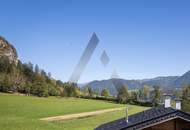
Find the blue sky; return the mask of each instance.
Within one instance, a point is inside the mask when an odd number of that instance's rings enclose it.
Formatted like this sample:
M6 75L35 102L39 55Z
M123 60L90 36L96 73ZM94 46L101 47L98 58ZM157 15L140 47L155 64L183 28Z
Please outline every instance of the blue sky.
M32 61L32 63L37 64L42 68L51 73L56 78L67 82L71 75L93 32L96 32L100 40L99 44L84 72L79 82L87 82L92 80L109 79L114 69L116 69L121 78L130 79L135 79L150 78L158 76L176 75L180 75L189 70L190 70L189 50L190 50L190 0L125 0L0 0L1 5L0 12L0 35L5 37L11 43L16 47L20 59L24 62ZM110 57L110 63L106 68L102 65L99 59L104 49Z

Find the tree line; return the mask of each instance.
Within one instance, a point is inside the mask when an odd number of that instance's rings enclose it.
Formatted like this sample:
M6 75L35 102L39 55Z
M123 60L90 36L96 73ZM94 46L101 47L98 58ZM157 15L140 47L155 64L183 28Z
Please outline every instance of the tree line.
M20 61L17 63L19 64L11 63L7 57L1 57L0 60L0 91L3 92L17 92L24 93L28 95L30 95L30 94L42 97L46 97L50 95L51 96L55 96L59 94L59 87L54 79L51 78L51 74L46 72L38 67L38 65L35 65L35 66L31 63L23 63Z
M163 93L164 93L162 89L158 86L152 86L154 87L146 86L145 84L145 86L137 90L129 92L127 86L124 86L119 89L117 97L117 101L120 103L127 103L139 105L152 106L156 106L163 105L164 99ZM182 101L182 110L189 112L190 112L190 85L189 85L182 87L182 90L178 90L178 89L174 91L171 91L172 96L173 94L172 98L181 99Z
M82 89L77 86L77 84L73 83L67 83L69 82L64 83L60 80L56 80L52 78L51 73L48 73L42 69L40 69L38 65L34 65L31 63L23 63L20 61L18 61L18 64L12 63L9 60L6 56L2 56L4 57L0 57L0 92L14 93L19 92L17 93L22 93L28 95L32 95L42 97L54 96L71 97L80 97L89 98L96 97L94 96L99 94L95 92L90 88ZM103 90L101 94L102 97L109 97L110 95L108 90Z
M31 63L23 63L19 60L18 63L19 64L11 63L7 57L1 57L0 60L0 91L3 92L15 93L16 92L23 93L27 95L33 95L41 97L55 96L72 97L78 97L95 99L110 100L117 101L120 103L125 103L128 99L128 91L127 87L121 87L121 89L118 93L118 97L117 98L110 95L110 94L109 90L105 89L103 89L101 93L99 93L95 91L90 87L86 87L83 89L79 88L76 83L63 83L62 81L53 79L51 76L51 73L47 73L42 69L40 69L38 65L34 65Z
M17 92L26 94L27 95L33 95L41 97L55 96L70 97L76 97L96 99L112 101L120 103L127 103L152 106L157 106L161 104L162 100L162 89L158 86L152 86L154 87L145 86L139 89L133 91L129 91L127 86L123 86L119 87L117 96L115 97L111 95L108 89L104 89L99 93L95 91L89 86L82 89L78 87L76 83L63 83L62 81L53 79L50 73L45 72L42 68L41 70L38 65L34 65L31 63L22 63L20 60L17 65L15 63L11 63L7 57L0 57L0 92L6 92L13 93ZM183 91L176 91L175 96L183 99L182 103L183 105L183 109L190 112L190 85L185 87L184 87Z
M162 94L161 88L158 86L153 86L153 90L152 88L151 91L149 86L145 86L139 89L133 90L134 91L129 91L127 86L121 86L119 90L118 88L118 92L117 99L119 103L126 103L143 105L148 106L156 106L160 105L162 98L161 96Z

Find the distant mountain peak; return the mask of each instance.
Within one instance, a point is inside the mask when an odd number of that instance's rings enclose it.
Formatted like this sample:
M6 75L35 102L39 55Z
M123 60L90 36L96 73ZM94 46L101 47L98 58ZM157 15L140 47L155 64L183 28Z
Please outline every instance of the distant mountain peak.
M190 75L190 70L188 71L182 75Z

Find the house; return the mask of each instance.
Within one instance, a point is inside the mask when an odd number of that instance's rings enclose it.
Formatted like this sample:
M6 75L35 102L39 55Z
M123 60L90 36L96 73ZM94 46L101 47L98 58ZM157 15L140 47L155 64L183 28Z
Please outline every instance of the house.
M178 99L176 102L176 108L172 108L170 104L170 99L166 99L165 101L165 105L164 105L160 107L149 109L145 111L132 115L128 117L126 113L126 117L109 123L104 124L96 128L95 130L190 130L190 114L184 112L180 110L181 108L181 103ZM128 113L128 110L125 112Z

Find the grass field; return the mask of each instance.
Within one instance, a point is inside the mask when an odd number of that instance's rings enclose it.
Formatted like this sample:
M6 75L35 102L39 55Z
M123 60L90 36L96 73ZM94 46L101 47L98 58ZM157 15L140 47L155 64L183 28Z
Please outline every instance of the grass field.
M124 105L115 104L101 101L83 99L69 98L58 98L54 97L46 98L31 97L5 94L0 93L0 129L3 130L92 130L96 127L101 124L124 116L124 111L113 112L91 117L67 121L51 122L40 121L39 119L45 117L55 116L69 114L94 111L105 109L121 107L124 107ZM141 111L146 108L137 106L129 106L129 110L130 114L135 113Z

